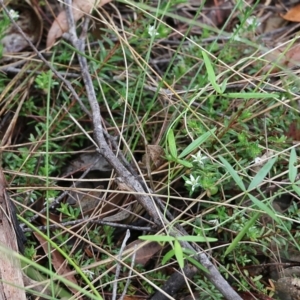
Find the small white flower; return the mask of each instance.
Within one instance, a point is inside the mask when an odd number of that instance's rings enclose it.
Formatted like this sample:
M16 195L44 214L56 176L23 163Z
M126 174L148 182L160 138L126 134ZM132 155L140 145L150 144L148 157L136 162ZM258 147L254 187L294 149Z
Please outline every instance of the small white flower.
M159 34L155 28L155 26L149 26L148 29L148 33L151 37L155 36Z
M195 179L194 177L191 173L190 178L190 180L187 180L186 183L187 184L192 186L192 193L199 184L198 181L199 181L199 177L198 175Z
M260 164L262 160L260 157L256 157L254 160L255 165L256 164Z
M251 25L257 27L259 26L261 22L255 17L250 17L246 19L246 22L250 27Z
M207 222L215 226L215 232L218 228L219 224L219 220L216 219L210 220Z
M15 20L17 20L19 17L19 13L16 11L12 9L10 9L9 12L9 14L11 17L12 18Z
M235 34L232 34L232 36L233 40L238 41L242 41L242 39L239 35Z
M94 279L94 277L95 273L93 271L87 270L83 270L84 273L88 276L90 280Z
M197 151L199 152L195 155L190 155L194 158L193 162L197 162L201 165L205 163L202 161L208 158L207 156L203 156L201 153L201 151Z

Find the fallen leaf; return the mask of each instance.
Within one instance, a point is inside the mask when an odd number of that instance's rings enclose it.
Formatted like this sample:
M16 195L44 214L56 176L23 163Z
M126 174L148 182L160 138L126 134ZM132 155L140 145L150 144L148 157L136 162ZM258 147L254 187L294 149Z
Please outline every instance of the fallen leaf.
M281 47L275 49L271 52L266 55L265 58L267 61L272 62L272 63L265 66L262 71L263 74L267 73L271 69L271 73L275 73L281 70L282 69L295 67L300 64L300 44L295 44L290 49L286 50L286 48L290 46L285 45Z
M295 121L291 123L287 132L286 131L286 136L290 138L292 138L293 141L298 141L296 142L300 141L300 123L299 125L297 121Z
M89 168L91 172L96 170L102 172L108 172L112 171L112 168L105 158L95 151L96 152L88 153L83 153L81 154L69 163L62 176L66 177L77 172L83 172Z
M5 247L8 251L0 254L0 278L1 282L0 295L0 299L12 299L25 300L26 298L25 292L23 289L24 285L22 277L22 272L20 262L17 258L13 256L11 252L13 251L18 252L16 231L15 231L11 217L12 211L11 213L10 205L8 197L6 197L6 184L4 175L0 167L0 243L1 247Z
M61 37L63 33L67 32L69 28L67 18L66 11L64 10L58 15L56 19L53 23L48 33L46 46L49 48L53 46L56 40L57 39ZM90 13L97 3L97 7L100 7L105 5L105 4L110 2L112 0L103 0L99 1L91 0L74 0L73 2L72 11L75 23L79 20L85 15Z
M166 161L163 157L165 153L163 148L161 146L157 145L147 145L146 147L146 151L147 151L150 158L150 164L156 168L156 169L160 167ZM142 159L142 161L146 166L146 155L144 155Z
M288 50L286 54L287 62L287 66L288 68L292 68L296 66L300 63L300 44L296 44Z
M300 4L297 5L290 9L287 13L283 15L283 14L280 15L283 19L294 22L300 22Z
M141 240L137 240L132 242L125 247L125 250L130 248L134 249L135 244L137 247L138 249L136 250L135 259L135 264L139 264L143 266L145 266L150 259L159 251L163 248L162 247L159 243L155 242L151 242L139 248L138 247L141 244L145 242Z
M288 22L279 16L275 15L273 15L271 16L262 22L263 23L259 26L260 34L265 34L270 32L274 32L276 30L280 28L283 28Z

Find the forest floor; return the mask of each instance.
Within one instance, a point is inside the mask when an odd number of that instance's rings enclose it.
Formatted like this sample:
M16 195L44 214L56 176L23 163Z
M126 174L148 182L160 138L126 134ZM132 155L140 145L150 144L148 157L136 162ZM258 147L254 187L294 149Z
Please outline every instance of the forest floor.
M21 1L1 1L0 36L2 42L0 71L0 142L1 166L5 180L0 175L0 184L16 207L18 223L27 240L18 240L23 277L31 277L31 285L24 283L28 299L82 299L160 300L165 299L261 299L300 299L300 252L299 221L300 177L298 173L300 133L300 82L299 78L300 50L299 38L300 6L294 1L209 0L205 2L190 0L150 1L86 1L25 0Z

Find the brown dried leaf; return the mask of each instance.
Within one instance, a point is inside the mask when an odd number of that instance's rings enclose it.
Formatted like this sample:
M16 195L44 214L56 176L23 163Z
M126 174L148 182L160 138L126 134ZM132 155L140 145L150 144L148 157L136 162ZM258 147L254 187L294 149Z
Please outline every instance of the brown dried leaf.
M49 48L53 46L56 40L57 39L61 37L63 33L67 32L69 28L66 13L66 11L62 11L57 17L55 21L53 23L48 33L47 42L47 48ZM74 0L73 2L72 11L75 22L82 18L85 14L89 14L95 5L97 5L97 7L101 7L112 0L103 0L99 1L91 0Z
M68 265L66 261L62 256L57 250L53 250L51 253L52 263L54 268L59 275L63 276L68 280L78 286L78 283L74 275L64 275L71 272L71 270ZM34 234L37 239L40 243L43 249L46 254L48 253L48 244L46 240L40 235L38 233L34 232ZM75 294L78 290L71 288L69 285L68 288L71 292Z
M135 263L136 264L140 264L144 266L145 266L150 259L159 251L162 249L162 246L159 244L155 242L150 242L136 250ZM137 240L132 242L125 247L125 250L130 248L134 248L135 244L137 247L141 244L145 242L141 240Z
M0 299L12 299L25 300L26 298L25 291L21 288L25 286L24 285L22 277L22 273L20 263L17 259L8 253L1 253L0 258ZM11 221L9 217L10 213L8 200L5 195L6 191L5 190L6 185L4 175L0 168L0 242L1 246L5 247L11 251L18 251L17 240L14 228ZM15 284L14 286L10 284L9 283Z
M300 44L297 44L295 45L287 51L286 55L287 61L287 67L290 68L295 67L295 66L300 64Z
M276 15L273 15L271 16L265 20L264 21L259 27L260 31L260 34L272 32L280 28L283 28L288 22L280 17Z
M292 68L300 64L300 44L297 44L293 46L288 50L285 50L287 46L285 45L281 47L276 49L270 53L265 56L266 59L271 62L275 62L278 67L269 64L269 65L263 68L262 73L267 73L272 67L271 73L279 72L281 68Z
M157 145L147 145L147 150L150 156L151 162L152 163L154 164L156 168L160 167L165 161L164 157L163 159L164 151L164 150L161 146Z
M97 191L92 183L88 182L79 182L76 187L78 190L75 190L69 193L69 197L68 197L66 202L70 204L71 205L75 205L78 207L80 207L83 214L96 208L100 201L100 199L102 192ZM79 190L85 188L83 189L90 189L87 191L81 191Z
M63 175L64 176L68 176L77 172L83 172L89 168L91 172L92 171L96 170L102 172L108 172L112 170L112 168L105 158L95 151L96 152L90 153L83 153L70 162Z
M281 16L282 18L288 21L296 22L300 22L300 4L297 5L292 8L285 14L283 15L282 13Z

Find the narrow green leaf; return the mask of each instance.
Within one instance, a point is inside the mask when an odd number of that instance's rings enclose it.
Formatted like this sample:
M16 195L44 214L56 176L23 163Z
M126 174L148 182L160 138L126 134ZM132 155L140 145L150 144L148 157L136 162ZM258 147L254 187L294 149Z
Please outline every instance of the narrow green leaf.
M234 239L225 252L225 256L229 254L230 252L234 250L237 245L242 239L245 235L249 229L249 228L253 226L253 225L260 215L260 213L255 213L255 214L245 225L245 226L240 232Z
M197 268L206 273L209 273L209 271L201 264L195 259L191 257L187 256L185 258L189 261L191 261L189 262L197 267Z
M175 239L175 238L171 236L157 235L146 235L144 236L139 236L139 239L144 240L160 242L167 242L174 241Z
M271 159L258 171L258 172L253 179L248 188L248 191L252 190L252 189L257 187L264 179L269 172L270 170L273 166L277 158L275 157Z
M168 142L171 156L174 158L177 158L177 150L176 143L174 135L173 129L170 129L168 133Z
M220 88L216 82L216 78L215 73L210 60L207 54L203 51L202 50L202 54L204 61L208 77L208 79L211 84L216 91L218 93L222 94L221 88Z
M227 87L227 85L229 78L225 78L223 81L221 86L221 90L222 94L224 93Z
M295 184L292 184L292 187L293 189L298 195L300 198L300 187Z
M248 194L249 197L254 204L260 209L267 214L278 223L279 221L274 212L270 207L261 201L257 199L257 198L250 194Z
M179 158L181 159L189 154L197 148L209 138L216 130L216 128L213 128L213 129L205 133L192 142L191 144L186 147L178 157Z
M178 159L176 162L188 168L192 168L193 166L193 164L189 162L184 160Z
M247 92L243 93L229 93L223 94L230 98L250 99L260 99L275 98L279 98L279 96L278 94L266 93L250 93Z
M171 250L167 252L164 256L162 260L162 265L166 264L166 262L170 260L175 254L175 253L174 249L171 249Z
M194 236L188 235L190 236L179 236L178 235L177 240L183 241L194 242L215 242L219 239L207 237L201 236Z
M297 162L297 157L296 153L295 148L292 148L291 151L289 162L289 179L291 183L294 183L296 179L297 173L297 167L295 166Z
M178 240L175 240L174 243L174 249L176 258L178 263L181 268L185 267L184 266L184 263L183 252L182 248Z
M242 191L246 191L245 185L244 184L241 178L233 168L227 161L226 159L225 159L221 156L219 156L219 158L224 165L226 169L232 177L236 184L240 187Z

